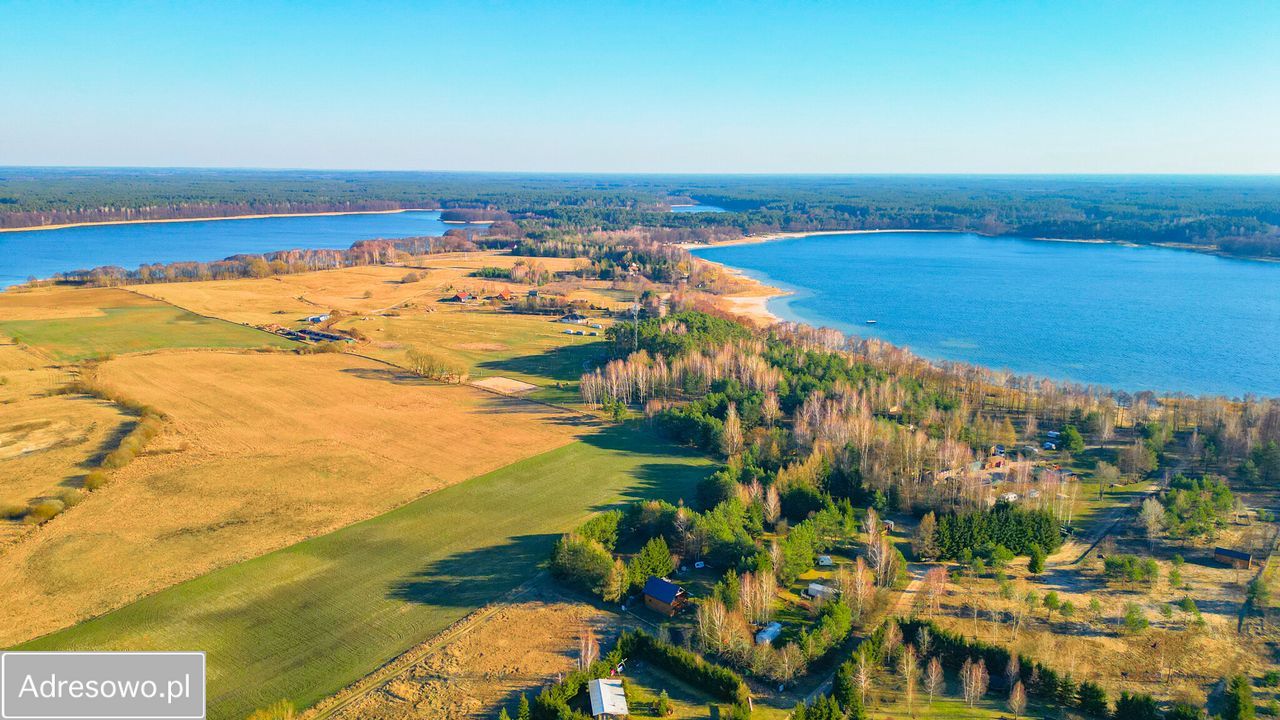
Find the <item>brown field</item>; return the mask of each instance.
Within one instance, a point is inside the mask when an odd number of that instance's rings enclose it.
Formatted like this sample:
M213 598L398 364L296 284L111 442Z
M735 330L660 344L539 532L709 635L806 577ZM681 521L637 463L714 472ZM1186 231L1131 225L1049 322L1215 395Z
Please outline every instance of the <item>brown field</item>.
M70 375L64 370L51 365L29 349L19 345L0 341L0 406L34 397L47 395L68 383Z
M348 719L398 720L402 718L426 717L450 720L496 717L499 706L506 705L513 718L520 692L532 699L545 682L574 668L579 651L579 640L587 629L592 627L605 650L623 627L616 617L591 605L565 596L549 578L535 580L526 592L512 602L501 605L489 616L464 621L441 642L408 652L405 658L418 657L376 688L359 697L328 717ZM341 694L333 698L340 701L350 699L354 694Z
M509 267L522 258L493 252L448 254L417 259L404 266L367 266L255 279L139 285L131 289L200 314L253 325L277 324L292 325L303 317L335 310L354 315L376 314L410 302L446 310L461 309L439 300L462 289L485 297L505 288L522 295L530 286L468 276L483 266ZM538 260L550 270L567 270L573 268L572 259L546 258ZM418 282L405 283L401 280L412 271L423 276Z
M52 320L73 318L100 317L105 315L103 307L143 307L151 305L151 301L124 290L113 288L71 288L54 286L20 291L9 291L0 293L0 319L7 321Z
M0 645L8 645L110 610L142 595L393 508L423 494L570 442L578 430L578 416L466 387L428 383L382 364L350 356L207 352L172 352L119 358L103 364L98 373L103 386L156 407L168 416L164 430L139 458L115 474L112 483L8 549L0 569L0 613L10 620L0 627Z
M0 346L0 505L23 505L52 496L59 491L80 487L91 464L114 440L131 418L110 403L79 395L54 394L72 379L65 369L50 365L25 348L10 344ZM0 547L13 542L33 529L17 520L0 520Z

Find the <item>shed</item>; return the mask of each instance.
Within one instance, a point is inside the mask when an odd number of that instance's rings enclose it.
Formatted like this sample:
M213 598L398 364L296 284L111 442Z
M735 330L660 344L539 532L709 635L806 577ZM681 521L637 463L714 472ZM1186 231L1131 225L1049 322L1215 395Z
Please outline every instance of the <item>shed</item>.
M783 626L777 621L771 622L755 634L755 643L759 645L770 644L779 637Z
M824 585L820 583L810 582L807 588L807 593L811 598L833 599L838 595L839 591L835 588Z
M1253 554L1228 548L1219 547L1215 547L1214 552L1214 559L1219 562L1235 568L1248 568L1253 566Z
M642 592L645 605L653 610L673 617L687 601L687 593L684 589L664 578L652 576L646 581Z
M628 716L629 712L622 681L618 679L595 679L588 682L588 691L590 699L592 717L615 718L620 718Z

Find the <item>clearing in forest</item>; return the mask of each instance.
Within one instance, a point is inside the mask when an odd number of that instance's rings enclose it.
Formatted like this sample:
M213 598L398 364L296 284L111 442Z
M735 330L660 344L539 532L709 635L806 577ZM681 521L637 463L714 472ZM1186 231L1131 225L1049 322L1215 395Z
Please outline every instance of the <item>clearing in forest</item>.
M23 649L135 650L202 649L209 653L208 701L210 718L242 718L254 709L284 698L303 708L333 693L533 577L558 536L582 521L587 514L622 501L654 497L691 498L696 483L712 469L708 459L670 446L635 428L614 428L439 491L370 520L204 575L72 628L26 644Z
M383 512L427 493L564 444L584 430L579 415L466 387L435 384L376 362L341 354L308 355L212 352L181 352L121 357L99 366L97 382L117 393L155 407L168 416L161 433L135 461L113 474L110 484L8 550L0 571L0 615L12 621L0 625L0 645L13 643L66 626L168 586Z

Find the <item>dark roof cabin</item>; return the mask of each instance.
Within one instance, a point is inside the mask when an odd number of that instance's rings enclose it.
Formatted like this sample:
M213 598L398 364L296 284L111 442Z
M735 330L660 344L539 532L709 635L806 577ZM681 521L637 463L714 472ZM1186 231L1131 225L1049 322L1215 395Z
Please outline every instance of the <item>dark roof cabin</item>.
M665 579L651 576L646 582L642 591L645 605L656 612L674 616L687 601L687 594L684 589Z
M1253 554L1228 548L1219 547L1215 547L1214 552L1214 559L1219 562L1237 568L1250 568L1253 564Z

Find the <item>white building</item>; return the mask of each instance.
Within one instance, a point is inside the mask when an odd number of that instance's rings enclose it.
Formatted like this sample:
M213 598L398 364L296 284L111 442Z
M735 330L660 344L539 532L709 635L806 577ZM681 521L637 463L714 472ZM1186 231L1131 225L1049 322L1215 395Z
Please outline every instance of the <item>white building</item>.
M629 711L621 679L596 679L589 682L588 686L592 717L602 717L610 719L627 717Z

